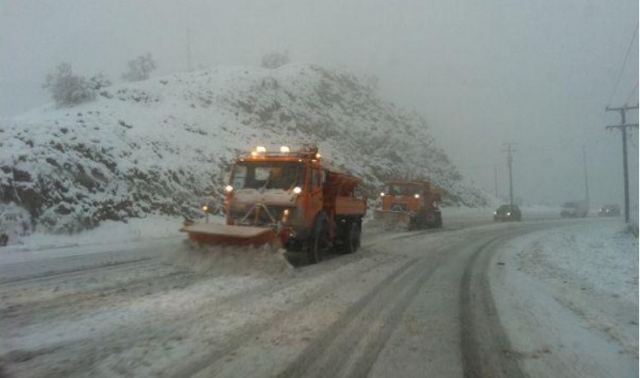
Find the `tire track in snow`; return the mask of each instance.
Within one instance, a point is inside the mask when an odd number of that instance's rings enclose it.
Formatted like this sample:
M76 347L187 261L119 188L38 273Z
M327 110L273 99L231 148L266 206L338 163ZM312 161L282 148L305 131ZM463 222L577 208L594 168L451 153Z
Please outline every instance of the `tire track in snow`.
M493 238L475 250L466 265L461 282L460 306L461 326L461 346L464 377L502 377L511 378L526 377L519 365L518 356L513 350L509 340L501 324L495 303L490 288L487 273L495 251L498 244L521 234L502 236Z
M416 258L409 261L405 267L409 268L388 277L359 300L337 321L326 330L314 341L290 364L277 376L281 377L289 377L304 376L315 377L334 376L359 377L367 375L377 356L394 330L400 322L403 314L420 289L431 276L445 256L440 253L437 257L437 261ZM442 246L439 250L447 248Z
M249 321L237 328L222 332L224 349L217 351L216 355L225 355L231 346L240 344L249 335L258 333L269 326L274 319L305 306L325 290L334 290L355 274L361 274L393 261L398 258L391 254L376 254L372 257L366 256L346 256L349 263L341 265L334 270L327 272L328 265L320 265L314 266L293 278L232 293L228 296L215 298L203 297L197 307L189 310L189 315L181 314L178 318L160 316L145 320L144 324L123 323L124 327L109 330L108 334L98 335L92 334L81 340L73 340L61 345L53 341L56 346L49 355L36 355L45 358L41 361L35 361L40 368L49 365L44 371L30 370L30 376L68 376L75 373L92 371L100 362L114 353L120 354L147 342L150 335L155 344L161 344L165 341L182 338L182 333L191 331L192 325L199 322L209 322L223 314L241 313L247 305L273 297L284 296L285 291L295 292L299 286L304 286L304 296L297 293L295 299L302 297L302 302L294 300L267 317L256 321ZM337 279L331 280L327 278L338 275ZM365 264L354 264L365 259ZM319 280L320 285L314 284L313 280ZM217 278L209 276L204 278Z
M25 274L25 275L12 278L0 278L0 287L9 287L19 285L25 285L46 282L50 280L63 279L67 279L86 274L92 274L98 271L110 270L129 269L133 266L148 264L148 261L154 259L153 257L143 257L141 258L124 261L118 261L108 262L95 266L81 266L69 269L51 271L35 274Z
M247 340L251 340L257 335L272 327L275 321L282 322L287 318L295 316L298 311L302 310L311 303L317 300L320 294L337 290L344 284L343 280L353 279L355 277L350 275L337 280L333 281L327 286L318 286L314 287L310 295L306 295L303 300L295 304L293 308L287 310L269 317L257 323L251 323L234 332L225 343L225 347L209 354L198 362L190 364L188 368L182 369L172 376L178 377L189 376L197 374L209 366L213 365L224 357L242 346ZM403 273L416 262L412 260L403 264L395 270L372 290L371 294L375 294L375 290L380 288L399 275ZM358 273L360 275L367 273L389 262L384 260L377 262L373 265Z

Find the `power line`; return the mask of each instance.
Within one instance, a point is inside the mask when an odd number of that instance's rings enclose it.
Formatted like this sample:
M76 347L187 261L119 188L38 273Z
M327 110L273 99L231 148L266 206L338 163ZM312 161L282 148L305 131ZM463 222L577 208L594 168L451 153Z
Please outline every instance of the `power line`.
M638 128L638 123L632 124L626 124L626 112L630 110L638 110L638 105L633 106L623 105L625 106L613 108L607 106L605 110L606 112L615 111L619 112L621 119L620 125L612 125L605 128L609 130L616 129L621 131L622 139L623 174L624 184L624 190L625 222L629 224L629 184L628 173L627 150L627 129Z
M635 140L634 136L632 132L630 132L629 139L630 143L633 148L637 150L638 148L638 146Z
M618 74L616 82L612 92L608 100L607 105L610 105L614 95L617 91L627 61L632 47L634 43L636 37L638 33L639 24L637 23L635 28L630 42L626 51L624 59L622 65Z
M187 56L187 68L188 72L192 72L192 65L191 38L191 29L187 28L186 34L187 44L186 48L187 50L186 52Z
M637 81L633 88L627 97L624 104L629 103L629 101L632 97L634 94L638 94L638 91L637 91L639 83Z
M509 173L509 190L510 206L514 206L514 202L513 193L514 195L513 186L513 179L512 170L513 158L513 154L516 150L513 149L513 146L517 143L502 143L506 147L507 159L507 165Z
M590 203L590 197L589 184L588 175L587 164L586 151L586 147L583 145L582 149L583 159L584 176L585 186L585 193L586 201L589 206Z

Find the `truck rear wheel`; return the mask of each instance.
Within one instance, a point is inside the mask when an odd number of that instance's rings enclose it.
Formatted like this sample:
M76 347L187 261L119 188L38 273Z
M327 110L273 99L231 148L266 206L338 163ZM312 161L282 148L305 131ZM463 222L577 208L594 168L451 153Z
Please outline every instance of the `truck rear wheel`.
M356 252L360 245L361 231L360 223L356 221L351 221L348 225L347 231L344 236L342 242L342 253L348 254Z
M328 223L325 217L319 217L316 222L315 229L307 248L307 256L309 264L315 264L321 262L327 249L328 249L330 245L329 234L329 230Z
M443 223L442 221L442 217L441 213L437 212L439 213L435 213L435 217L433 225L434 228L442 228Z

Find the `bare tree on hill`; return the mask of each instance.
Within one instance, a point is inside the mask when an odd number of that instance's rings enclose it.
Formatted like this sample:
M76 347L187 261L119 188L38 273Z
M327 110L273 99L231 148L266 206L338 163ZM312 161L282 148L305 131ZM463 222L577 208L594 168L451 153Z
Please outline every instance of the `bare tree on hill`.
M122 78L128 81L138 81L147 80L149 77L151 72L156 69L156 64L153 58L150 53L140 56L128 62L128 71L123 74Z
M283 52L272 52L267 54L262 57L261 66L264 68L275 69L287 64L291 61L290 60L287 50Z
M57 66L54 72L47 74L43 88L49 91L57 106L62 107L75 105L95 99L95 91L91 86L90 82L84 77L73 73L71 64L64 62Z

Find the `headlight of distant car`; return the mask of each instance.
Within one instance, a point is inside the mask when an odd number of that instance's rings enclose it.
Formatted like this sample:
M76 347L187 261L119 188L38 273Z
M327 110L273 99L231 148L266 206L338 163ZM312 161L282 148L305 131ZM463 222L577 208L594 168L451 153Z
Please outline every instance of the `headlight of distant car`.
M509 216L511 215L511 212L507 212L506 215Z

